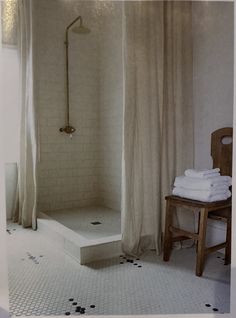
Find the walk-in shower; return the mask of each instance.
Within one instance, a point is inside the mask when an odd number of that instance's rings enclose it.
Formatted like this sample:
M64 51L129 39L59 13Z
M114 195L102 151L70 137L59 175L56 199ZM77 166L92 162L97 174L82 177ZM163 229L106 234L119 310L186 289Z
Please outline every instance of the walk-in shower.
M88 1L75 1L73 8L70 1L63 1L55 17L51 9L52 20L48 18L48 11L37 1L37 8L41 9L35 36L41 40L37 42L39 52L44 52L46 47L51 54L38 54L36 60L39 70L36 75L45 77L46 81L38 80L37 94L43 98L39 100L40 116L40 150L42 155L39 165L39 198L38 229L65 247L65 251L83 263L98 259L120 255L121 233L121 180L123 96L122 19L122 7L120 2L107 3L108 11L100 10L98 2ZM47 37L43 37L45 25L49 32ZM47 2L47 8L52 4ZM66 138L71 135L72 139Z
M66 107L67 105L66 112L66 123L65 127L60 128L60 132L64 132L71 135L75 132L76 129L72 126L70 124L70 110L69 81L69 31L72 26L76 24L77 21L79 21L79 26L75 26L72 30L74 33L81 34L86 34L90 33L90 29L86 27L84 27L82 18L83 17L79 16L75 19L66 27L65 38L66 56L66 103L67 101Z

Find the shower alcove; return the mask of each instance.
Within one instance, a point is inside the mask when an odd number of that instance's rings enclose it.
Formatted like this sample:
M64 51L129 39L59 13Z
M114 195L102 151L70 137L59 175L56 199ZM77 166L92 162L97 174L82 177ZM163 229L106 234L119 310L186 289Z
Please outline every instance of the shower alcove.
M43 232L57 244L64 246L65 251L79 260L83 264L98 259L107 258L120 254L121 234L120 208L121 200L122 124L123 100L122 34L122 4L118 2L101 1L67 1L57 2L56 9L54 1L41 0L36 2L35 19L35 79L35 87L39 120L39 135L40 153L38 167L38 203L39 207L38 222L38 230ZM84 25L91 31L78 34L71 31L68 33L69 41L68 55L70 111L70 125L77 130L71 135L58 131L64 125L66 116L66 97L65 90L66 84L65 41L65 29L77 16L82 16Z

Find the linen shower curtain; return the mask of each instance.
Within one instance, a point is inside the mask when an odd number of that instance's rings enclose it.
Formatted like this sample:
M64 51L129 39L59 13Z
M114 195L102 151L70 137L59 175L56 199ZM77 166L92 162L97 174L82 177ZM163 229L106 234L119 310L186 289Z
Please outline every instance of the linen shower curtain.
M123 249L126 253L133 255L138 255L151 246L160 250L160 244L159 235L161 223L157 211L160 211L161 193L159 174L160 174L161 156L160 148L161 138L161 128L158 123L162 112L163 96L163 31L163 2L154 2L146 3L141 1L139 2L129 2L125 3L125 28L126 32L125 37L125 99L124 112L123 179L124 189L122 197L123 201L122 207Z
M21 96L20 100L21 106L21 118L20 141L20 161L18 167L18 199L16 203L15 212L13 218L16 221L24 227L30 227L37 229L36 218L37 188L36 175L36 159L37 155L36 130L36 124L33 87L33 56L32 19L32 0L18 0L18 7L19 14L18 19L18 46L20 69L20 92Z
M194 163L194 136L193 113L193 55L192 32L192 9L191 2L187 1L167 1L164 8L165 42L164 69L164 97L163 105L164 109L163 113L162 122L163 127L162 134L162 169L161 186L162 194L162 227L164 230L165 212L165 196L169 194L175 177L184 173L185 169L193 167ZM177 226L194 231L194 218L193 214L185 212L183 208L178 210L178 219L175 214L174 220Z
M161 253L161 235L163 227L165 212L164 196L170 194L173 181L176 174L183 173L184 168L193 166L193 135L192 112L192 52L191 29L191 2L168 2L162 1L150 2L125 2L125 50L125 94L123 140L123 174L122 181L123 185L122 202L122 247L124 252L135 256L150 248L155 248L157 252Z

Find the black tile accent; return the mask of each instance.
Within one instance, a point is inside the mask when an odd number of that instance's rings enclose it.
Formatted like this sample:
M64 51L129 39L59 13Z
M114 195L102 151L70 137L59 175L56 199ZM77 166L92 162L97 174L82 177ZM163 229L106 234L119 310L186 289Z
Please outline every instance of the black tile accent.
M133 263L133 260L129 259L127 259L127 262Z
M218 311L220 311L216 308L211 309L216 312Z
M139 268L143 266L142 265L138 265Z
M95 308L95 305L90 305L90 308Z
M120 264L124 264L124 262L120 262Z
M209 304L205 304L206 307L211 307L211 305Z
M73 301L75 299L71 298L70 297L69 301Z
M98 221L91 222L92 225L97 225L102 224L102 223Z
M85 308L81 308L80 310L80 314L84 314L86 309Z
M77 305L77 302L73 302L72 305Z
M70 312L66 312L65 315L70 315Z

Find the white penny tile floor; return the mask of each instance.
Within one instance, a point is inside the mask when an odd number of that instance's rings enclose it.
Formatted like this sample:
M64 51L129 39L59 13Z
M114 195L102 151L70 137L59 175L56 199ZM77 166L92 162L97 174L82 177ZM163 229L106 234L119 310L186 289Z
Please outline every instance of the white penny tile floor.
M210 255L206 263L204 273L201 278L195 276L195 249L191 248L173 251L171 259L168 263L164 263L161 256L156 255L153 251L144 254L139 259L122 256L92 263L88 265L81 265L54 246L53 242L46 240L40 232L24 229L11 222L8 226L8 254L10 301L10 312L16 316L27 315L122 315L202 313L229 313L230 283L230 265L224 265L222 253L215 253Z

